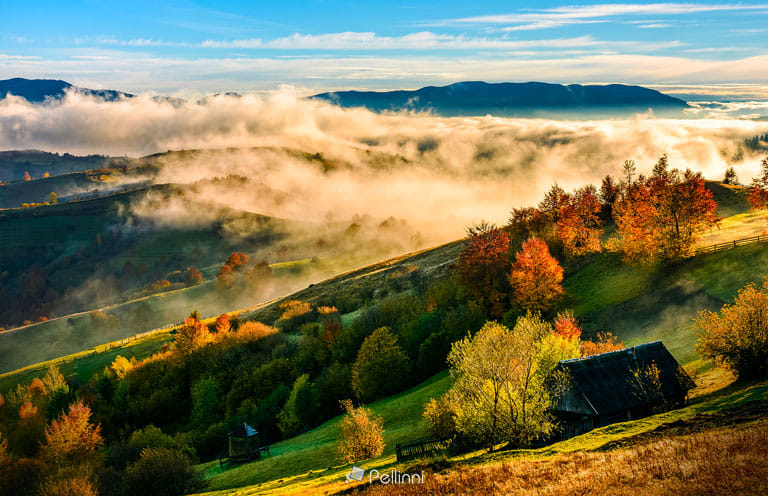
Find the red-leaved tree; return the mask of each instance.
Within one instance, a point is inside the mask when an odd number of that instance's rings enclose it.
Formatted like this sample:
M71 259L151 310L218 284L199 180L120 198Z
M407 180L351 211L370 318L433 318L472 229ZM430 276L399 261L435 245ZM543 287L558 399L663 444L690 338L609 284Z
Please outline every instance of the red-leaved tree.
M509 251L510 237L505 231L493 225L484 223L468 228L468 244L459 256L457 268L460 281L466 286L476 299L483 303L491 317L499 317L503 312L509 289L505 276L509 268Z

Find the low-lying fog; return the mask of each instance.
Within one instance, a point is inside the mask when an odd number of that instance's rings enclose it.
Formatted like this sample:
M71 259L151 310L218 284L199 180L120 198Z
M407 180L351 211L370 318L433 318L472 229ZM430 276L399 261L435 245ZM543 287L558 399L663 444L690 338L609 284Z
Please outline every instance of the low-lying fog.
M181 149L212 150L188 156L169 155L155 182L196 183L199 199L264 214L309 221L345 220L357 216L404 218L419 227L428 244L460 236L467 224L482 219L503 223L512 207L536 203L545 189L556 181L567 189L599 180L607 173L618 174L624 159L635 159L641 172L647 172L660 154L667 153L673 167L702 170L707 177L720 180L727 166L733 165L743 183L757 173L761 157L741 146L743 139L768 132L768 122L739 119L659 119L650 114L615 120L575 121L483 117L465 118L442 118L424 114L379 115L360 109L344 110L321 102L304 100L287 90L264 96L219 96L206 99L206 104L188 103L175 106L143 97L108 104L72 93L62 102L35 106L15 97L0 101L0 149L36 149L79 154L94 153L136 156ZM229 175L246 176L248 182L206 181ZM181 222L188 216L173 209L166 215ZM161 218L165 211L150 213Z

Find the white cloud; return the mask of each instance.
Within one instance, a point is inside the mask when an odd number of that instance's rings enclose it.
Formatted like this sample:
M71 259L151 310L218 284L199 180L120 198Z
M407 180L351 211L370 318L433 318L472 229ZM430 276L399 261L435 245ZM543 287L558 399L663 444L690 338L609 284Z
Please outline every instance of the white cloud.
M574 24L581 24L607 18L636 15L673 15L706 12L748 11L765 9L768 5L764 4L707 4L685 3L655 3L651 4L607 4L567 6L508 14L476 16L447 20L434 24L439 25L472 24L512 24L505 29L514 30L527 30L551 28Z
M638 24L637 26L638 28L649 29L668 28L675 27L671 24L667 23L651 23L649 24Z

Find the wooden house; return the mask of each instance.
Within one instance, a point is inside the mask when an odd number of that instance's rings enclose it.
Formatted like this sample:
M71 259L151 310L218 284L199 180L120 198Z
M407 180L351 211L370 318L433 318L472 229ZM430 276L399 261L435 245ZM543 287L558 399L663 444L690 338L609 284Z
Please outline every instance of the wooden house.
M684 404L688 391L696 386L660 340L649 343L589 357L561 361L556 368L564 380L564 385L555 397L553 411L560 424L560 438L565 439L608 424L635 419Z

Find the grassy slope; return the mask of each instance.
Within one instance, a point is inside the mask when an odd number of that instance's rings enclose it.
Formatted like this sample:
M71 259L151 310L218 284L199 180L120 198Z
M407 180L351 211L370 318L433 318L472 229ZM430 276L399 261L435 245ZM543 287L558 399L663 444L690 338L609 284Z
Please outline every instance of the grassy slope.
M340 417L336 417L316 429L274 445L270 447L270 456L258 462L233 466L227 466L222 470L217 462L210 462L202 466L210 480L210 490L218 490L282 479L312 480L330 473L338 473L345 465L339 465L336 459L336 442L338 438ZM427 435L421 423L412 421L421 417L425 404L430 398L441 395L448 389L449 381L448 373L444 372L409 390L376 402L368 406L385 420L385 430L384 435L386 447L382 457L386 459L393 459L395 444L405 440Z
M328 494L346 489L343 476L349 471L350 465L333 465L333 437L337 433L338 417L310 432L276 445L269 458L221 471L217 461L200 466L210 480L207 492L210 496L302 493L307 494ZM536 449L488 452L483 450L470 453L451 459L451 463L463 465L484 465L520 459L536 459L552 457L559 454L600 449L629 442L635 437L702 415L709 414L755 401L768 400L768 382L743 385L732 385L694 399L686 407L637 420L610 425L552 445ZM372 409L386 418L388 414L397 416L386 427L396 427L398 436L388 433L388 448L382 456L357 464L367 469L376 468L382 472L394 469L404 471L408 464L397 464L390 445L396 437L413 438L422 434L420 419L422 410L416 407L447 388L449 380L444 373L404 393L372 404Z

